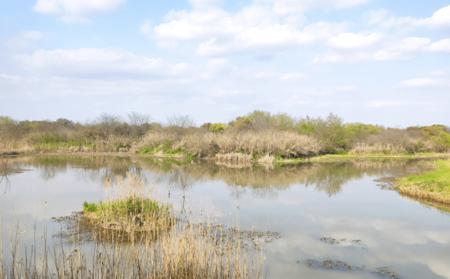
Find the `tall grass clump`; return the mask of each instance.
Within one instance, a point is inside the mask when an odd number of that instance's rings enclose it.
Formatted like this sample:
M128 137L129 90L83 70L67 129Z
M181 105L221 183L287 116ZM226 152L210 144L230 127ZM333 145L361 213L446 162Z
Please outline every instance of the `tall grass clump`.
M93 224L104 229L123 231L129 233L143 231L155 231L167 229L171 227L175 221L170 209L168 206L160 205L155 201L151 199L136 197L129 197L125 199L96 203L91 203L85 202L83 205L83 217Z

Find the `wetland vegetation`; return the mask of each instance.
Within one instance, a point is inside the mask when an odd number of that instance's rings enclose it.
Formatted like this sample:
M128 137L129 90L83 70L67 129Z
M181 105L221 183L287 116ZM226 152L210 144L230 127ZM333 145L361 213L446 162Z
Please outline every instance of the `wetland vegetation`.
M378 187L377 178L407 176L433 170L434 160L402 159L388 159L366 160L359 158L348 160L328 160L281 166L250 165L244 168L232 168L210 162L188 163L142 156L55 155L38 155L1 158L1 174L8 178L8 185L3 181L0 185L5 188L0 198L3 249L0 272L7 278L254 278L311 278L353 276L360 278L438 278L450 274L445 270L428 270L437 262L442 264L450 259L444 255L450 244L445 237L447 216L443 211L431 210L420 203L406 199L388 188ZM408 232L410 239L421 239L420 246L404 243L396 239L396 232ZM393 246L396 260L383 260L386 251L391 251ZM430 259L418 257L417 249L427 249ZM424 228L423 217L429 222ZM30 189L30 180L35 186ZM385 223L382 218L392 220ZM16 220L21 220L18 228Z
M357 123L344 123L338 116L330 115L326 118L295 118L285 114L272 114L262 111L255 111L247 115L238 117L228 123L205 123L197 127L188 116L171 117L165 125L159 123L151 122L147 116L134 113L129 115L128 121L116 116L104 115L96 120L83 124L64 119L53 121L16 121L7 117L0 117L0 153L7 154L26 152L30 153L67 152L75 153L84 152L117 152L177 158L183 158L187 160L214 159L223 163L253 163L294 162L321 155L334 154L341 156L378 157L403 156L443 154L450 152L450 132L448 127L440 125L410 127L404 129L383 127L376 125Z
M78 204L68 206L62 219L71 224L60 232L49 222L53 235L48 237L44 228L39 242L35 236L22 241L21 236L34 228L21 229L11 238L1 237L0 278L252 278L271 277L269 266L277 276L293 277L284 270L296 265L304 276L314 276L315 272L348 272L381 278L398 278L401 273L412 274L398 267L392 268L379 260L381 253L374 255L371 261L357 260L360 253L376 248L362 229L352 223L353 231L341 235L339 227L329 231L325 228L339 223L348 216L323 216L319 209L324 208L327 212L340 211L357 219L353 211L361 200L371 205L373 194L378 202L361 212L375 221L386 218L384 208L381 217L374 213L388 199L408 210L423 213L421 204L403 199L395 190L448 213L449 198L449 161L438 158L447 158L450 150L450 130L442 125L397 129L357 123L345 123L338 117L295 119L287 115L256 111L227 123L207 123L196 127L188 117L174 117L165 125L150 122L145 116L133 114L128 121L107 115L94 122L83 124L62 119L55 121L17 121L4 117L0 121L0 186L4 185L3 198L15 192L15 184L24 185L38 181L44 189L61 176L75 175L71 185L59 180L58 186L65 190L57 196L69 205L73 200ZM5 198L1 206L9 227L1 232L10 231L16 205ZM319 249L298 254L287 247L303 241L314 243ZM43 190L41 199L28 204L44 204L43 213L59 200L47 200L48 193ZM338 252L319 253L325 244L352 255L351 259L341 258ZM294 237L305 229L304 224L317 226L300 240ZM350 194L346 191L354 181L371 187L354 188ZM159 196L148 195L149 185L158 185ZM310 217L316 215L332 223L319 225ZM394 187L379 187L375 180L393 182ZM443 271L422 270L423 274L450 274ZM280 264L276 258L285 250L290 251ZM91 190L92 183L102 188L102 195ZM442 216L426 212L440 225ZM32 218L45 221L53 216ZM38 176L27 178L28 171ZM232 213L241 216L242 220L232 217ZM285 225L285 217L289 215L289 225ZM400 251L407 248L397 242ZM310 211L311 216L298 215ZM33 208L27 216L36 214ZM378 263L366 268L366 263ZM21 195L27 196L27 187ZM51 212L60 212L58 206ZM374 178L369 184L366 177ZM17 183L16 176L24 180ZM78 214L67 215L81 209ZM33 192L39 198L41 192ZM14 196L12 201L21 202Z

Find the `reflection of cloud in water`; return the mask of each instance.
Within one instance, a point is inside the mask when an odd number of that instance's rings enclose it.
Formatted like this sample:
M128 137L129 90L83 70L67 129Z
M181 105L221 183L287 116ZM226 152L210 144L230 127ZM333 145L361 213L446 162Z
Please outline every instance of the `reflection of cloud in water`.
M366 264L375 267L380 264L401 269L406 273L405 267L412 265L422 265L422 272L426 273L428 268L436 276L441 276L445 278L450 278L450 249L450 237L448 227L437 227L433 229L422 229L419 224L413 224L394 220L355 218L348 217L336 218L322 216L321 218L311 218L312 226L318 226L323 233L338 238L361 239L368 249L344 249L331 245L327 245L320 242L317 236L312 236L307 233L299 233L284 235L282 240L272 246L274 254L282 254L303 255L303 257L319 259L326 258L338 259L358 265ZM413 273L405 278L418 278Z

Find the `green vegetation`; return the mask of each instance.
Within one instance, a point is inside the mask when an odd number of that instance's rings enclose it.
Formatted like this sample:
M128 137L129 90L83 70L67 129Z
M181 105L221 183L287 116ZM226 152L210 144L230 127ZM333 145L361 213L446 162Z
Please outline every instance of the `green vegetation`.
M204 128L208 130L210 132L217 133L221 133L225 131L229 126L227 124L223 123L206 123L202 125L202 128Z
M127 232L134 231L150 231L164 229L168 228L172 225L174 221L169 207L160 205L154 200L134 197L130 197L123 200L115 200L106 202L92 203L85 202L83 205L83 215L95 224L108 229L122 230Z
M167 140L164 141L164 142L158 145L154 146L145 146L138 149L138 153L142 155L150 155L158 157L171 158L182 158L188 161L192 161L193 160L193 156L187 151L180 147L176 148L172 147L172 145L171 141Z
M199 127L187 116L175 116L170 118L167 125L149 122L148 117L137 114L131 114L126 122L119 117L105 115L93 122L82 124L63 119L55 121L16 121L7 117L0 117L0 154L13 151L18 152L124 152L151 155L158 157L181 158L188 160L208 158L220 158L226 161L238 161L236 156L223 156L229 153L248 155L252 162L287 161L302 161L314 156L327 155L378 157L376 156L405 156L430 153L450 153L450 129L443 125L437 125L399 129L359 123L345 123L338 117L332 114L325 118L294 118L286 114L272 114L262 111L255 111L246 115L238 117L228 123L205 123Z
M396 184L396 189L401 193L408 196L433 202L450 205L450 160L441 160L436 162L435 168L432 170L421 174L409 176L399 179Z
M279 158L275 163L285 164L289 164L309 162L328 162L345 161L357 159L372 160L398 159L441 159L450 157L450 153L415 153L411 154L405 153L392 154L378 153L344 153L340 154L329 154L317 156L309 158L305 158L285 159Z
M83 207L83 213L95 214L97 216L106 216L110 215L115 216L133 216L141 214L153 214L161 212L161 208L157 202L148 199L128 198L129 199L110 202L98 203L100 204L84 202Z

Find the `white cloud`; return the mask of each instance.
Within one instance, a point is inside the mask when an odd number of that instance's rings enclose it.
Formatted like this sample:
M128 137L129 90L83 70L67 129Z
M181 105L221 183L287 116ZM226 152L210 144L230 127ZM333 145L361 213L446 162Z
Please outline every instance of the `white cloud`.
M381 49L375 52L373 56L374 59L379 61L392 60L396 60L409 58L409 56L420 51L426 50L431 41L429 38L419 37L407 37L398 41L392 42L387 44Z
M302 13L308 10L319 9L343 9L350 8L364 4L370 1L367 0L272 0L273 4L274 11L279 14L283 14Z
M371 61L382 61L405 60L410 59L419 54L423 54L428 52L445 53L450 52L450 39L444 39L434 42L430 39L425 37L406 37L399 40L387 42L377 49L372 49L355 51L351 49L351 47L356 48L357 45L350 40L348 41L342 40L343 44L340 51L336 50L327 52L316 56L314 60L315 65L316 64L348 62ZM329 44L333 45L330 40ZM369 44L364 47L370 46ZM345 45L348 48L344 48ZM360 47L363 48L362 44Z
M374 25L386 28L396 28L407 29L414 28L417 24L418 19L411 17L396 17L390 13L392 12L383 9L377 10L369 12L368 17L368 23Z
M368 107L373 108L381 108L398 107L404 105L405 105L405 103L400 101L386 100L372 100L374 101L369 101L367 104Z
M365 61L369 60L373 60L373 53L364 51L348 52L342 52L332 51L324 54L318 55L313 60L314 64L326 64L331 63L352 62Z
M180 41L185 40L195 40L207 38L209 36L223 35L231 32L230 28L232 28L230 15L224 11L220 10L212 10L207 12L200 11L186 12L187 11L173 12L169 13L166 17L166 22L160 24L154 27L154 32L157 39L161 41L165 41L176 40Z
M13 49L26 48L32 45L43 38L44 36L42 32L35 30L29 30L20 33L14 37L9 39L5 43L7 47Z
M450 27L450 5L447 6L439 9L435 12L433 14L431 17L420 20L419 23L420 24L426 25L432 27Z
M219 5L224 1L221 0L189 0L189 1L194 8L197 9L206 9L218 6Z
M302 30L298 30L294 29L288 25L280 25L256 26L245 29L237 29L235 33L229 38L223 39L212 38L199 44L197 50L197 54L205 56L214 55L222 55L230 53L245 51L255 51L267 49L271 51L281 48L291 47L292 46L310 44L327 38L342 29L342 25L336 25L328 23L317 23L308 26Z
M281 48L311 43L329 38L329 37L345 30L345 24L340 24L324 22L317 22L301 28L284 17L274 13L270 6L254 4L243 8L235 13L231 13L221 9L182 11L171 12L166 17L165 21L155 26L153 31L156 39L161 45L169 45L181 41L191 41L197 44L197 55L222 55L228 53L253 50Z
M429 50L433 52L445 52L450 53L450 38L446 39L444 39L437 41L433 43L429 46Z
M37 1L33 9L37 12L45 14L51 14L55 15L60 19L67 22L84 22L88 21L90 16L100 13L110 11L116 8L126 0L57 0L37 0Z
M81 48L79 49L70 49L40 50L34 51L31 55L21 56L20 62L24 68L36 71L36 74L47 74L55 76L76 77L81 78L104 79L112 78L119 79L140 79L163 78L172 77L187 73L188 66L182 63L178 64L170 64L159 58L155 58L139 55L125 51L110 49L88 48Z
M414 78L405 80L401 82L401 86L407 88L426 88L449 85L447 84L449 83L442 79L437 78L425 77L422 77L418 78Z
M381 35L378 33L362 34L346 32L347 33L341 33L329 39L329 45L335 48L351 49L358 48L362 48L370 46L376 43L381 39Z
M423 26L431 28L445 28L450 27L450 5L438 9L429 17L424 18L408 17L397 17L393 15L387 10L382 10L372 11L369 15L369 23L387 28L401 28L412 29L418 27Z
M280 80L283 81L302 81L306 78L305 74L297 72L287 72L289 73L285 73L280 76Z

